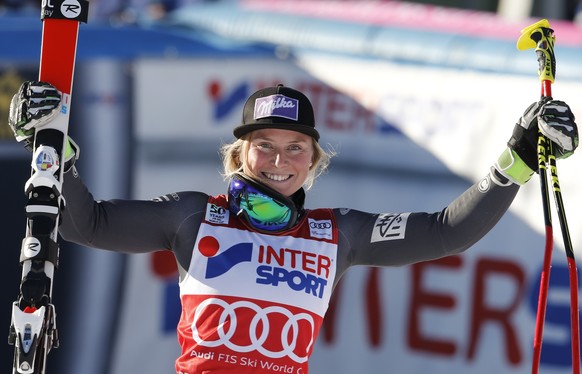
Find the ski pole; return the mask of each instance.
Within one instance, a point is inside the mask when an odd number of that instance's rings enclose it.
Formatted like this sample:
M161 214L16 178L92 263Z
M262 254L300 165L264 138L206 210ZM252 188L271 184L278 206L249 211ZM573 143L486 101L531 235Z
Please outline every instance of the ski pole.
M533 346L532 374L537 374L539 369L547 301L553 246L553 230L549 199L549 195L547 183L546 164L546 138L540 133L538 139L538 171L540 178L545 229L545 245L543 265L540 280L540 286L538 299ZM522 50L534 48L538 57L539 67L539 74L542 85L541 97L546 97L551 95L551 84L554 79L551 63L553 61L555 70L555 60L551 55L548 62L548 48L542 44L548 43L547 38L543 38L544 34L542 30L549 29L549 22L542 20L522 30L520 38L518 39L517 48ZM549 74L545 73L549 70Z
M575 374L580 374L580 357L578 301L578 289L577 270L569 233L558 177L555 157L552 143L539 131L538 142L538 161L546 235L544 260L541 276L534 339L534 346L532 366L532 374L537 374L539 369L548 291L553 245L553 231L550 207L546 166L549 165L551 174L552 185L568 263L570 291L571 344L572 348L572 369ZM554 50L555 36L547 20L543 19L523 29L517 43L517 49L522 50L534 48L538 58L539 68L538 72L541 83L541 100L552 98L551 85L555 79L555 72L556 66Z
M552 152L552 145L549 141L549 162L552 182L555 202L562 234L563 241L567 258L569 276L570 294L570 307L572 363L573 373L580 374L580 341L579 318L578 285L578 281L577 268L571 241L563 200L561 192L556 163L556 158Z

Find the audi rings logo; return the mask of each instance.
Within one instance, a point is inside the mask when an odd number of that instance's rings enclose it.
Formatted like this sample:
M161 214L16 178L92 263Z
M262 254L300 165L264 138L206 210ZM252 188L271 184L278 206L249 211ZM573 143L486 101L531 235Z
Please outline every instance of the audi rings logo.
M191 327L194 340L200 345L208 347L217 347L223 345L236 352L244 353L256 351L269 358L276 359L287 356L297 363L305 363L308 359L307 351L309 352L314 342L314 336L315 323L312 316L306 313L294 314L288 310L279 306L271 306L263 308L249 301L237 301L231 304L221 299L215 298L209 298L200 303L194 312L194 320ZM201 337L197 326L199 320L204 321L204 310L209 307L222 308L216 328L218 338L214 340L206 340ZM281 339L281 350L272 350L264 344L272 331L270 317L278 314L286 317L280 333ZM310 333L311 339L304 351L305 355L299 355L295 353L300 332L299 322L307 322L311 329ZM248 327L238 326L237 311L254 314ZM250 343L246 345L233 344L233 337L240 340L240 334L248 334Z
M319 238L328 239L332 239L332 224L331 220L317 220L310 218L308 220L309 224L310 234L312 237Z
M327 221L314 221L312 220L309 224L310 228L315 229L323 230L324 229L330 229L331 227L331 222Z

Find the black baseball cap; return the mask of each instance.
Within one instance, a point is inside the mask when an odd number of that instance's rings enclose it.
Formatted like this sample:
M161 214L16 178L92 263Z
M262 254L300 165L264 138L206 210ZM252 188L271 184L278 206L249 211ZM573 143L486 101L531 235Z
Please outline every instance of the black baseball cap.
M244 135L252 131L260 129L271 128L291 130L306 134L318 141L320 137L319 133L315 128L315 121L313 108L308 98L302 93L294 89L280 85L272 87L264 88L257 91L250 96L245 103L243 111L242 123L233 130L233 133L236 138L240 138Z

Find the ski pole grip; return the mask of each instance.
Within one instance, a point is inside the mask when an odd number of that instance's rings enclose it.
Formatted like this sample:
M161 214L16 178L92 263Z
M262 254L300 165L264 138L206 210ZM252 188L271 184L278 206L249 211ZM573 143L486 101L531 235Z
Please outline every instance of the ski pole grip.
M539 78L542 84L541 97L552 97L551 86L555 79L556 69L556 63L554 49L555 40L554 31L551 27L547 19L543 19L521 30L521 35L517 42L517 49L524 50L535 48L535 50L539 66L538 71Z

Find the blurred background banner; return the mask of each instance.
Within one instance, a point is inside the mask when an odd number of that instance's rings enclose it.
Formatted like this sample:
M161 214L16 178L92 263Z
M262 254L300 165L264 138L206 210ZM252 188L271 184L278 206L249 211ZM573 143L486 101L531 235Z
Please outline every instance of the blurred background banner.
M80 172L97 199L118 198L150 199L179 190L200 190L214 195L226 192L217 148L232 139L232 128L239 123L244 100L259 87L282 83L305 92L314 105L322 145L338 152L328 173L321 177L307 196L307 207L341 207L376 212L437 211L488 173L524 109L540 95L534 51L520 52L514 46L522 28L540 17L549 18L556 31L557 77L553 95L569 103L577 117L582 119L582 69L582 31L576 24L576 4L566 1L480 1L436 2L360 1L102 1L92 0L92 21L80 29L77 69L74 83L71 134L81 146ZM335 292L310 363L310 373L515 373L529 373L544 240L539 184L536 177L521 190L511 209L484 239L461 256L397 268L353 268L345 275ZM55 302L62 346L49 355L49 372L101 374L142 373L170 373L179 350L174 330L180 313L176 266L172 254L164 252L131 256L62 244L60 268L55 277ZM0 2L0 162L5 173L1 183L3 268L0 316L8 334L10 305L18 295L20 242L24 233L24 183L29 173L30 156L13 139L6 122L10 98L22 81L37 77L41 23L36 12L37 3ZM541 363L544 373L570 373L568 273L558 227ZM581 258L582 206L582 157L576 155L559 163L561 183L575 252ZM0 350L0 370L9 371L13 347Z

